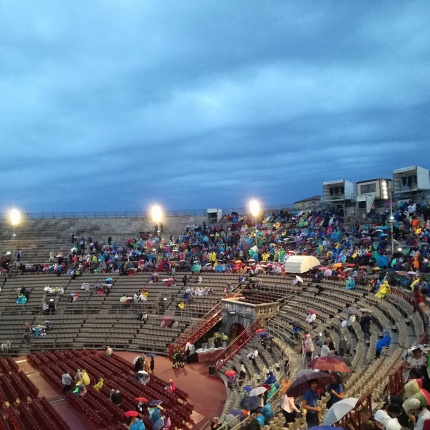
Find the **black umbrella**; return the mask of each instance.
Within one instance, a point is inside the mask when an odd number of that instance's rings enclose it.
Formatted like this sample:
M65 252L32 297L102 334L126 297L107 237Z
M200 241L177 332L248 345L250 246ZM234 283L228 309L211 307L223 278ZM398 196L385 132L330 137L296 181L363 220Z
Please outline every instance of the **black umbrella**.
M252 411L256 409L260 406L261 402L261 401L260 397L256 396L249 396L251 397L247 397L241 401L240 406L242 408L249 411Z
M287 395L294 397L299 397L303 395L305 391L309 388L309 382L315 380L321 385L325 386L331 382L333 382L334 376L324 372L311 370L309 369L305 369L298 372L300 374L287 391Z

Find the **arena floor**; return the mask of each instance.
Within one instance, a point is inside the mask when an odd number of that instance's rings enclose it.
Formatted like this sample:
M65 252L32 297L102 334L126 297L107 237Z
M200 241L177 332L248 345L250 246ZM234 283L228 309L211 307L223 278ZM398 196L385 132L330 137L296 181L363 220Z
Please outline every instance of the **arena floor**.
M183 369L172 370L170 359L164 357L156 357L154 373L159 377L167 381L172 378L177 386L188 393L190 400L194 407L192 418L195 424L192 429L199 430L206 427L207 422L215 416L219 416L223 408L226 398L226 390L222 381L216 377L210 377L208 373L208 365L197 363L188 365ZM70 407L64 396L52 388L42 377L37 370L32 367L27 361L25 355L15 359L21 369L32 381L40 390L39 397L44 396L66 421L72 430L89 430L94 428ZM138 354L130 352L121 352L115 352L131 363Z

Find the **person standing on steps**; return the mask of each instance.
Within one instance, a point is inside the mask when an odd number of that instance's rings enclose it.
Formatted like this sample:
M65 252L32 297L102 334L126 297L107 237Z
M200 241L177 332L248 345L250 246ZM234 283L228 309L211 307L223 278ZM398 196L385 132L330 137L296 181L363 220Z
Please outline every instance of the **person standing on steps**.
M154 374L154 370L155 366L154 357L151 357L150 366L150 373L153 374Z

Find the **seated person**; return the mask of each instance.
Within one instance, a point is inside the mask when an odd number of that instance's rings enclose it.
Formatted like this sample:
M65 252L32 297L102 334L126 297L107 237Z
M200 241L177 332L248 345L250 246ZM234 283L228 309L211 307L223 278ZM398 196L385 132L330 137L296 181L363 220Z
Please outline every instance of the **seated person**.
M118 406L122 403L122 396L119 390L116 390L112 389L110 395L110 399L112 402L113 403Z
M418 379L422 377L425 370L426 372L427 364L427 358L423 355L421 347L416 347L412 349L412 355L407 358L404 368L409 370L408 379Z
M106 350L103 355L106 357L111 357L113 353L113 349L109 346L107 346Z
M78 395L80 396L78 397L84 397L87 393L87 391L85 386L83 383L79 382L80 383L77 383L74 390L73 389L73 394Z
M343 320L341 324L343 328L344 327L351 327L354 323L356 319L355 315L349 315L348 319L347 320Z
M24 295L20 294L22 295L19 295L16 301L17 304L25 304L27 303L27 299Z
M102 389L104 382L103 378L100 377L98 381L93 387L96 391L100 391Z
M176 387L173 380L171 378L168 383L165 387L165 391L166 390L171 393L173 393L176 389Z
M314 313L308 313L308 314L305 321L311 324L315 322L316 318L316 314Z

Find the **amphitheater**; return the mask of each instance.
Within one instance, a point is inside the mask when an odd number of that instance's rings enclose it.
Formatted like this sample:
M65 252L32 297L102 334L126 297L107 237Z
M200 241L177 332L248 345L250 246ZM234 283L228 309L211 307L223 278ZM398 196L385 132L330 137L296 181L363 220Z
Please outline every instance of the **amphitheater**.
M169 358L174 346L184 346L187 341L196 342L202 338L209 344L214 340L208 335L221 320L221 301L225 296L225 284L237 282L237 273L204 273L202 287L213 288L214 295L199 297L182 312L176 307L184 294L185 287L179 281L184 273L177 271L175 277L179 282L168 287L162 282L150 283L150 272L137 272L135 276L111 275L113 282L109 295L100 295L79 289L84 282L93 285L104 281L106 274L86 273L73 279L65 274L59 277L51 273L13 273L1 280L0 305L0 342L11 341L11 346L0 358L0 429L124 429L124 412L134 408L136 397L158 398L173 422L171 428L196 429L210 428L210 418L216 415L224 418L228 411L239 408L244 395L240 387L228 388L225 372L233 367L246 366L247 376L242 385L254 387L264 382L270 369L278 382L284 377L294 379L295 372L304 366L293 332L293 325L297 321L315 337L320 333L332 338L335 345L344 334L350 346L350 363L353 370L345 379L347 396L360 398L359 404L375 407L387 393L398 394L402 391L401 362L403 352L413 344L428 342L426 308L417 307L415 299L406 292L394 289L384 300L377 300L364 285L346 293L344 284L331 279L316 283L312 277L305 277L301 287L294 287L290 277L259 275L259 293L251 299L258 303L276 303L269 318L249 326L236 338L230 338L220 353L209 362L187 364L183 371L176 372L171 369ZM17 228L17 236L13 240L8 220L0 221L0 246L2 255L7 251L22 250L22 262L46 264L51 251L70 253L72 234L105 241L110 235L116 243L124 245L141 232L153 232L153 223L141 217L90 216L77 218L53 215L35 219L28 215ZM102 390L97 391L89 387L86 397L66 396L61 392L61 374L78 368L85 368L92 379L102 376L106 382ZM144 387L133 379L131 360L141 352L156 354L160 369ZM359 323L355 322L350 330L343 329L339 323L347 309L370 309L375 321L371 330L370 343L365 341ZM163 237L182 235L187 226L200 224L208 219L201 215L176 215L165 217ZM32 337L28 343L23 336L25 323L36 324L49 318L53 326L46 336ZM44 316L41 303L46 299L45 286L64 288L64 295L54 295L57 306L54 314ZM385 328L391 331L392 343L380 359L375 359L375 344ZM149 293L147 302L130 305L120 304L119 298L147 287ZM273 338L273 347L270 351L262 347L255 330L262 326ZM110 389L119 387L123 395L123 402L119 408L109 401ZM17 290L24 286L31 292L28 304L16 304ZM283 418L275 412L275 416L263 429L283 429ZM305 323L306 311L311 305L317 312L317 321L313 326ZM175 328L160 328L164 316L171 316L179 323ZM170 394L163 387L172 374L178 389ZM299 418L288 427L294 430L307 427L304 418ZM277 411L282 396L278 390L272 397L272 408ZM357 422L352 414L342 425L358 430ZM253 365L246 357L255 347L260 352ZM101 356L108 344L115 350L111 359ZM73 303L66 300L71 292L79 292L79 299ZM149 314L145 325L136 316L144 311ZM148 417L143 418L147 429L154 428ZM323 409L327 399L323 397L319 402ZM231 422L222 428L231 428L236 424ZM168 273L160 273L160 278L169 277Z

